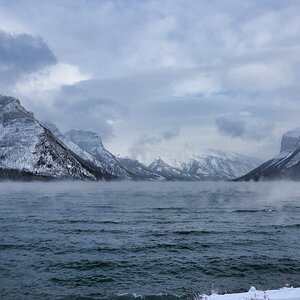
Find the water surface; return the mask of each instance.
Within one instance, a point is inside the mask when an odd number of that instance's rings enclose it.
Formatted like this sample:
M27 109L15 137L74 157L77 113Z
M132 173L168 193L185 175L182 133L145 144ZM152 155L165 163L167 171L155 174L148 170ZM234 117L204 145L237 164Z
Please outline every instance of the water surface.
M194 293L209 292L212 288L221 292L235 292L248 290L251 284L261 288L278 288L288 284L300 287L300 191L298 183L142 183L126 182L102 183L0 183L0 299L130 299L140 295L149 299L191 299Z

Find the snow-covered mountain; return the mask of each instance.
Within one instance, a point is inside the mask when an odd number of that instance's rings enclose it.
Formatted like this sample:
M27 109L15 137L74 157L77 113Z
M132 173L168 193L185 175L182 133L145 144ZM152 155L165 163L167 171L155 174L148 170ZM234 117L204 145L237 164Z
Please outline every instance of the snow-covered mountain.
M132 175L133 179L141 180L162 181L166 180L166 178L160 175L143 164L136 160L128 158L118 158L118 161L123 168L124 168Z
M131 175L121 166L117 160L109 151L105 149L103 145L100 137L95 133L84 131L78 131L73 130L66 134L68 136L64 136L54 123L48 122L42 122L43 125L48 129L62 142L73 152L84 160L94 165L119 178L130 179ZM81 147L91 150L93 146L98 152L92 151L88 152ZM75 142L66 137L70 136ZM84 137L88 137L88 138L84 140ZM101 154L99 149L99 148L101 149ZM97 155L91 154L96 153Z
M208 150L197 153L199 154L185 152L181 153L166 153L165 151L164 157L159 156L159 158L155 159L149 166L149 168L170 180L208 180L233 179L245 174L259 165L260 161L254 158L230 152L217 150Z
M69 149L52 134L49 130L44 127L35 119L33 114L22 107L18 99L12 97L0 96L0 160L1 178L7 178L16 179L20 177L40 178L54 178L85 179L94 180L102 178L113 178L113 176L102 170L84 161Z
M300 142L299 144L300 136L300 129L296 128L285 133L282 138L281 145L280 153L276 156L240 178L237 180L252 180L256 181L261 180L284 179L300 180Z
M199 175L201 179L202 176L218 179L231 179L236 178L248 172L254 168L260 163L257 159L235 153L225 151L215 150L210 150L208 153L196 154L191 155L187 162L182 162L182 167L183 171L189 174L198 177Z
M117 158L105 148L99 135L93 132L80 130L71 130L63 135L54 124L47 122L41 123L35 119L33 114L21 106L19 100L12 97L0 96L0 178L31 178L35 177L44 178L68 178L97 180L102 178L109 179L160 180L186 180L231 179L243 175L258 165L257 160L234 153L210 150L205 153L192 154L185 152L180 155L173 153L155 159L147 166L136 160L128 158ZM293 142L288 140L289 145Z
M93 162L97 165L99 165L103 168L109 173L120 178L126 179L130 179L131 175L127 171L127 170L120 165L116 157L112 154L104 147L100 136L96 133L88 131L78 130L70 130L64 134L65 138L67 139L84 151L87 155L88 154L94 158Z
M156 173L163 177L167 180L182 180L182 181L186 180L190 181L193 180L192 176L183 172L178 168L172 166L163 161L161 158L156 158L148 167L151 171Z

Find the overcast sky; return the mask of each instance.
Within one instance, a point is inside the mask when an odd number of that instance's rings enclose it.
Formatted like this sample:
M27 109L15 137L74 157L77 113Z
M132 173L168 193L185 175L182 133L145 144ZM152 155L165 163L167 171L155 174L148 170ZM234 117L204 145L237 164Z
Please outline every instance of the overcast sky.
M158 152L162 149L196 152L206 148L230 150L264 159L273 156L278 152L282 132L300 126L300 1L296 0L151 0L56 0L47 1L33 0L22 1L0 0L0 93L18 97L23 105L34 112L38 118L54 122L63 132L73 128L95 131L100 134L105 145L115 154L142 158L143 153Z

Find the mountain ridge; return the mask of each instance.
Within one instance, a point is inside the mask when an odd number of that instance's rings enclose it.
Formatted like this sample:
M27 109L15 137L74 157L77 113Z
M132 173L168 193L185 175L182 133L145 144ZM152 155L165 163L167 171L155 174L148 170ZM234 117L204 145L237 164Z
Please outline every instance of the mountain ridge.
M132 180L173 181L177 180L188 181L231 179L238 174L250 169L255 162L248 157L237 154L227 154L223 151L212 151L208 154L189 154L185 153L186 159L170 163L171 155L167 160L160 158L156 158L147 166L134 159L128 158L117 158L105 148L99 135L91 131L78 130L72 129L64 134L51 122L41 122L37 120L32 112L26 110L16 98L8 96L0 96L0 178L8 179L31 178L44 180L51 179L111 180L113 179Z
M61 179L80 179L95 180L105 178L110 180L114 177L108 174L103 170L97 169L92 165L90 165L83 161L55 137L47 128L43 127L39 121L35 119L34 114L28 111L21 105L19 100L12 97L0 96L0 167L2 171L3 178L5 178L5 170L10 173L9 178L13 177L12 174L30 174L34 177Z

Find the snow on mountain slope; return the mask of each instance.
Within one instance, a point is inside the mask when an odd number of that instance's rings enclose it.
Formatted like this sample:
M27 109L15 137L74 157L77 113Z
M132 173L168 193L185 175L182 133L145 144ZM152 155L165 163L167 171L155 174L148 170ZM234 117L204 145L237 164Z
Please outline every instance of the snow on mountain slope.
M172 166L164 162L161 158L156 158L148 167L151 171L156 173L165 178L168 180L186 180L190 181L195 179L194 178L188 174L183 172L178 168Z
M217 178L222 179L232 179L240 176L247 173L258 165L259 161L256 159L245 156L239 154L222 151L210 150L209 154L204 154L192 155L187 163L183 163L182 166L183 171L195 176L203 175Z
M252 180L256 181L261 180L286 179L293 180L300 180L300 146L295 151L290 153L285 156L281 157L277 157L266 162L261 165L255 169L243 176L236 180L241 181L247 180L246 181Z
M165 172L169 169L173 168L173 174L180 172L180 177L181 177L191 180L216 179L232 179L243 175L258 166L260 162L257 159L235 153L217 150L208 150L197 153L177 152L170 153L165 151L160 158L163 163L167 165Z
M56 138L58 139L65 145L74 153L84 160L92 164L106 172L107 172L107 168L106 164L100 161L92 155L82 149L77 145L65 137L61 132L56 125L50 122L42 121L42 125L53 133Z
M80 158L76 156L49 131L40 124L34 117L33 113L29 112L20 104L19 100L12 97L0 96L0 167L4 173L8 169L12 175L12 170L19 172L24 172L28 174L53 178L92 179L101 178L107 175L82 162Z
M72 148L75 153L78 153L79 157L81 155L87 156L87 154L93 157L93 164L99 165L109 173L115 176L126 179L130 179L131 175L121 166L115 156L108 151L104 147L101 139L99 135L93 132L80 130L71 130L65 133L65 138L72 143L67 145ZM79 152L78 148L74 149L74 144L85 152Z
M156 180L161 181L165 180L165 178L149 169L148 167L139 162L139 161L128 158L118 158L118 161L120 164L122 166L132 175L134 179L143 180Z
M268 161L262 164L255 169L238 179L239 180L252 180L256 181L260 180L283 179L300 180L300 147L299 142L300 132L298 127L297 129L291 130L284 134L282 138L280 153L276 156Z
M168 153L162 158L156 159L147 167L135 160L125 159L119 160L107 150L103 146L101 139L96 133L79 130L72 130L63 135L54 124L46 123L42 126L34 117L32 113L25 110L16 98L0 96L0 170L6 169L26 172L26 176L30 173L40 176L60 178L108 178L167 180L194 180L217 179L231 179L246 173L258 164L255 159L233 153L210 150L205 153ZM289 162L291 166L298 162L300 154L293 156ZM16 173L10 171L11 176Z

